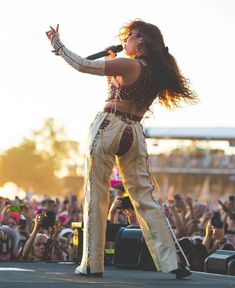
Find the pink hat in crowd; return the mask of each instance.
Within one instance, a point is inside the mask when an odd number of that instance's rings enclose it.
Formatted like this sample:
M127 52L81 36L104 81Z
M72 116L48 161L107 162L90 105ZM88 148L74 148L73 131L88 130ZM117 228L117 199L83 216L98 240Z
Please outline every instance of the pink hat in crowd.
M17 212L10 212L9 214L9 218L10 217L14 218L17 224L19 223L20 218L20 214Z
M117 185L122 184L122 179L119 172L117 167L115 166L113 169L112 175L111 175L109 183L110 183L110 186L114 186Z
M122 181L118 180L117 180L113 179L115 180L110 180L110 186L113 186L111 187L122 184Z
M58 215L58 219L61 223L65 223L68 219L68 215L62 213Z

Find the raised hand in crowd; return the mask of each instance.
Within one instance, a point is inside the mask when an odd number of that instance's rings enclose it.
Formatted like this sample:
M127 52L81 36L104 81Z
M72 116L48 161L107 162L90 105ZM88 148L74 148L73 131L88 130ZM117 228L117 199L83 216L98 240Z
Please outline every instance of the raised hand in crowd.
M118 218L118 210L119 210L123 207L121 206L122 202L122 197L120 196L116 196L113 201L110 207L108 215L108 220L112 223L116 224L119 223Z
M34 215L32 207L28 204L24 204L23 206L23 210L22 213L25 218L26 223L25 228L25 232L28 236L29 235L31 230L32 230L33 222Z
M177 206L176 205L175 200L168 200L168 205L167 205L170 211L171 217L172 215L172 220L174 223L173 228L174 226L175 233L178 238L186 236L185 226L182 218L181 217L180 213Z
M31 233L24 246L22 253L22 259L25 260L30 260L30 255L32 258L34 242L38 232L39 232L41 225L41 219L40 214L37 214L34 220L34 225Z
M9 216L10 212L10 204L8 204L4 206L1 212L1 222L6 223L7 220Z
M205 234L205 236L202 243L207 249L208 253L210 254L221 248L220 247L224 244L224 228L220 228L213 226L211 219L210 219L207 224Z

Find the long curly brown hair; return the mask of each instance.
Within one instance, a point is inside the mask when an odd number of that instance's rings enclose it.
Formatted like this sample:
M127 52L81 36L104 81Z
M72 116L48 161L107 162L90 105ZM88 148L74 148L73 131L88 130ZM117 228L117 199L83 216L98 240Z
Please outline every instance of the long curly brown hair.
M189 80L184 77L181 73L174 57L169 53L168 49L165 45L161 31L154 25L143 21L139 19L137 19L125 25L120 29L119 38L123 44L128 35L131 30L137 30L140 36L143 40L138 48L144 52L139 58L144 59L151 69L151 76L156 89L156 97L160 103L164 105L168 108L179 107L182 100L192 104L198 102L198 96L190 87Z

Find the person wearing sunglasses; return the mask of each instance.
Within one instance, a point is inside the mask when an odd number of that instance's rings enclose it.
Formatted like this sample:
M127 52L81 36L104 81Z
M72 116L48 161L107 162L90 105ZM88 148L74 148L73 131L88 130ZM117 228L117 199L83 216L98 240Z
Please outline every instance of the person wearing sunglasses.
M105 49L112 59L90 60L77 55L66 47L60 39L59 24L56 28L50 27L46 34L53 47L53 53L61 57L74 68L80 72L108 77L108 89L109 95L102 109L96 116L89 129L89 145L87 153L87 166L85 178L84 217L84 232L83 255L81 263L74 272L80 275L102 276L104 269L104 258L105 236L109 202L109 179L116 162L125 188L135 209L137 218L143 233L146 242L158 271L175 273L177 279L191 275L188 262L175 236L159 202L153 198L154 184L151 179L147 161L148 156L143 128L140 122L155 99L161 104L169 108L179 106L181 102L197 103L197 95L191 89L187 80L181 73L174 58L170 53L164 41L161 31L154 24L137 19L124 25L120 31L120 39L127 57L117 57L112 46Z

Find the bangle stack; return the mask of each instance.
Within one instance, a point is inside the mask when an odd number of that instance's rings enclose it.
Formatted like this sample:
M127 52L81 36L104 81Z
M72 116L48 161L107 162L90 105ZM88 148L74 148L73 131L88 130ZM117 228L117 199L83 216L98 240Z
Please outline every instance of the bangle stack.
M52 52L56 54L55 55L59 56L60 54L59 55L59 50L65 46L63 44L59 39L57 40L52 44L54 49Z

